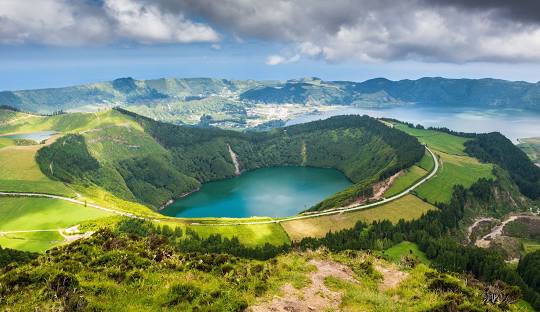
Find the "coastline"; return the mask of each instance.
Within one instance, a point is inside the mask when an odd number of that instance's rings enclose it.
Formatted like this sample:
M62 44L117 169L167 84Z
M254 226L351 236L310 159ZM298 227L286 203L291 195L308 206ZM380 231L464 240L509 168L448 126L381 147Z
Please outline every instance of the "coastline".
M161 211L173 203L177 200L187 196L191 194L200 190L200 187L197 188L191 191L183 193L178 197L173 199L172 198L167 201L158 208L157 211Z

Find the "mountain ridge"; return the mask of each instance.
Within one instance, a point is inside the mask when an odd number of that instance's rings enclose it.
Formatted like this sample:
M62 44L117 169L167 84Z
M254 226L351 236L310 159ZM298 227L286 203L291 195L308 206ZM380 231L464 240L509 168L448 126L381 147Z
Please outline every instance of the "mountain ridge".
M9 105L22 110L41 113L49 113L60 110L69 111L92 111L104 107L120 106L125 107L171 105L196 100L227 102L242 107L259 104L345 105L361 107L382 107L409 104L435 107L439 106L507 108L534 110L540 109L540 84L521 81L510 81L492 78L472 79L466 78L454 79L438 77L425 77L417 79L390 80L385 78L374 78L360 82L348 81L326 81L316 77L311 77L282 81L236 80L212 78L164 78L145 80L137 80L130 77L125 77L109 81L57 88L5 91L0 91L0 105Z

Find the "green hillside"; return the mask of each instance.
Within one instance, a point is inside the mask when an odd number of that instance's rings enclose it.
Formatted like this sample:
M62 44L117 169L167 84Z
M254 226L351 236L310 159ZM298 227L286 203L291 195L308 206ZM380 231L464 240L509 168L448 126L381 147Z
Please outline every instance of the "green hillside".
M122 118L131 120L131 123L117 124L63 137L39 151L36 158L42 171L50 178L72 184L95 184L126 200L135 200L155 208L170 200L197 189L201 183L235 176L235 168L228 147L236 154L241 171L283 165L300 165L316 167L331 167L340 170L356 184L350 188L324 202L315 208L324 209L346 204L371 191L371 184L415 163L424 155L424 148L413 138L399 131L389 128L369 117L351 116L334 117L327 120L289 127L269 132L249 132L243 133L217 129L197 128L161 123L121 110L110 114L123 114Z

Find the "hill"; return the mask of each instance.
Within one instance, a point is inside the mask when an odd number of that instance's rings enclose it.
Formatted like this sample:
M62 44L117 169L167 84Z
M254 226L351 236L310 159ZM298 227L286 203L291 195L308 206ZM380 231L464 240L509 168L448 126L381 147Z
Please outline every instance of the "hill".
M232 177L242 171L265 167L289 165L336 168L341 171L355 183L352 187L318 205L315 209L322 209L345 205L362 197L370 196L374 182L384 179L420 160L424 154L424 149L416 139L386 126L374 119L366 116L340 116L320 121L278 129L268 132L239 132L223 130L216 128L198 128L161 123L120 109L116 112L136 123L143 131L120 125L112 126L95 131L65 136L38 151L36 158L41 169L49 178L72 184L95 184L126 200L134 200L156 208L169 201L197 189L201 183Z
M253 127L272 121L289 118L302 112L309 112L321 107L333 105L348 105L358 107L378 108L411 105L433 107L465 107L481 109L508 109L539 110L540 84L492 79L448 79L436 77L396 81L380 78L360 82L342 81L326 81L314 77L284 81L266 81L199 78L166 78L150 80L136 80L132 78L121 78L111 81L60 88L32 90L0 91L0 105L7 105L25 111L48 114L59 111L90 111L119 106L157 120L179 123L197 124L201 121L228 128L235 127L240 128ZM286 110L281 113L276 105Z

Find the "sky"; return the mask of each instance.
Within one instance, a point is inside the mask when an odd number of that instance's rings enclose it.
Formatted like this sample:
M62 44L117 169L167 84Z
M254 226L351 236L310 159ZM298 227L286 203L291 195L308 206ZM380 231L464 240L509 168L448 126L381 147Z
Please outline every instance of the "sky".
M315 76L327 80L347 80L360 81L377 77L393 79L415 79L425 76L439 76L453 78L482 78L487 77L534 82L540 81L540 0L335 0L331 1L309 0L40 0L31 1L0 0L0 90L9 90L66 86L125 77L148 79L164 77L208 77L238 79L283 80L309 76Z

